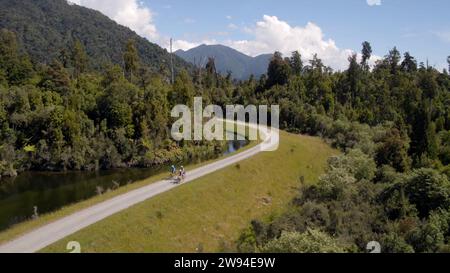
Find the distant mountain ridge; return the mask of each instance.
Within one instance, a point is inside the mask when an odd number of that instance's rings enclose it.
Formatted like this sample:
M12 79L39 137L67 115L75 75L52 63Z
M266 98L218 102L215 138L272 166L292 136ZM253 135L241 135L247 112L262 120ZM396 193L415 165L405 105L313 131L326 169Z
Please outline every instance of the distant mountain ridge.
M176 51L175 54L187 61L195 65L199 65L204 66L209 57L214 57L216 68L218 72L224 75L228 73L228 71L232 72L233 78L240 80L246 80L252 75L258 78L267 72L267 67L273 54L266 54L255 57L249 56L229 47L221 45L201 45L186 51L180 50Z
M0 0L0 28L4 28L16 33L25 50L35 62L48 63L59 56L61 49L67 49L72 47L75 39L79 39L84 46L91 61L91 66L100 67L106 63L123 64L123 51L128 39L134 39L142 62L156 72L162 69L169 70L170 62L170 55L166 50L142 37L128 28L118 24L100 12L73 4L65 0ZM193 67L181 58L174 57L174 65L176 70Z

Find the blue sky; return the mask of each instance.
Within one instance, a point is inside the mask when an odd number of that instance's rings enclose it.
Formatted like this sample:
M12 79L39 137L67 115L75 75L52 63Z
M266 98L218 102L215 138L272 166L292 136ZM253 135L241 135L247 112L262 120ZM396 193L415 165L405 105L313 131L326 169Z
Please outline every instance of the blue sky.
M128 26L152 41L166 47L171 36L175 39L175 47L185 49L204 43L212 44L220 43L233 47L250 55L255 55L272 52L278 50L286 54L298 48L306 59L316 52L330 65L338 69L345 67L347 57L351 50L360 51L361 43L366 40L371 42L375 56L384 56L393 46L397 46L401 52L410 51L420 62L429 59L430 64L441 68L446 67L446 56L450 55L450 1L442 0L280 0L229 0L225 1L203 0L143 0L139 2L135 0L72 0L76 3L100 10L120 23Z

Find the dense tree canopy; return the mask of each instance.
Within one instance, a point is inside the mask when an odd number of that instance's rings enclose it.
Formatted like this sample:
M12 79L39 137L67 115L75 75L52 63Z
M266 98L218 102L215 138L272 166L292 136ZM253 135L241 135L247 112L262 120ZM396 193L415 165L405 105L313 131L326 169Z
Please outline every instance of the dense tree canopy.
M199 156L214 155L221 151L223 143L177 143L170 140L168 133L171 121L169 113L170 107L177 103L184 103L193 99L194 86L188 72L184 71L179 74L174 85L170 85L166 76L159 73L153 73L140 61L140 57L132 39L124 45L124 67L112 64L106 65L101 71L88 69L89 59L82 44L77 40L48 65L44 64L32 65L27 55L21 52L14 32L2 29L0 36L0 176L15 176L18 172L28 170L92 170L125 167L142 167Z

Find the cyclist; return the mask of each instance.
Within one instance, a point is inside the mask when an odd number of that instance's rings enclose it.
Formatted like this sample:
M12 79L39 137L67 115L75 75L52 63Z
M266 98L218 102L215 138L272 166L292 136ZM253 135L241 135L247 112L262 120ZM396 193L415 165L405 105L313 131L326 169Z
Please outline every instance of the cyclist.
M177 171L176 167L177 166L173 165L171 167L171 175L172 177L175 176L175 175Z
M184 168L184 166L181 166L179 174L180 174L180 179L183 180L184 180L186 176L186 172Z

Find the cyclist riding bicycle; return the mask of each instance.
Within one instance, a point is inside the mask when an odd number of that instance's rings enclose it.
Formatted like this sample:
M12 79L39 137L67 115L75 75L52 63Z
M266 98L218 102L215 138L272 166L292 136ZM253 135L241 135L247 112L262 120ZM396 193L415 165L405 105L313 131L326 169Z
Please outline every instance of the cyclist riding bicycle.
M183 180L184 180L186 176L186 172L184 168L184 166L181 166L179 174L180 174L180 179Z
M177 170L175 165L172 165L171 168L171 176L174 176L176 174Z

